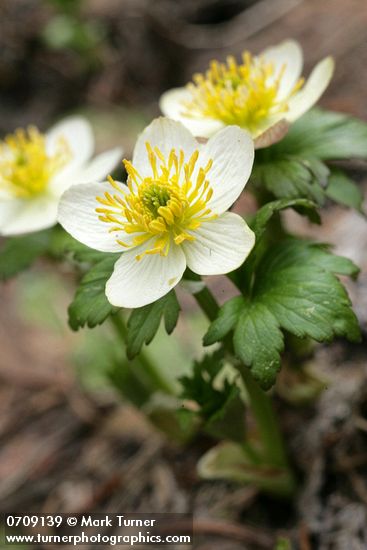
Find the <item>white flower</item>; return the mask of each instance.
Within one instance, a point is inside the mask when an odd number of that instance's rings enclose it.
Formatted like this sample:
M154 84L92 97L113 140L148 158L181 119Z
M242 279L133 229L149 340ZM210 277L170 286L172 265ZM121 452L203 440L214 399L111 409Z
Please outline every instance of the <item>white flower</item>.
M205 74L195 74L192 82L185 87L170 90L163 94L160 100L160 107L163 114L175 120L179 120L196 136L207 138L228 124L235 124L249 131L255 140L255 147L264 147L281 139L285 134L290 124L311 108L318 100L330 82L334 69L334 60L330 57L326 57L315 66L306 83L301 76L303 61L302 49L296 41L288 40L266 50L254 58L248 51L242 54L242 63L238 65L234 57L228 57L226 63L211 62L210 67Z
M63 192L74 183L84 183L104 178L115 167L122 155L122 151L117 148L101 154L91 160L94 149L94 138L90 124L82 117L71 117L59 123L43 136L34 126L25 130L20 129L0 143L0 235L14 235L32 232L50 227L57 223L57 212L59 199Z
M132 308L139 307L155 301L170 291L181 279L187 266L196 273L202 275L224 274L232 271L243 263L254 245L254 234L240 216L226 211L240 195L250 175L254 156L253 142L248 134L236 126L229 126L218 133L202 147L182 124L165 118L160 118L152 122L137 139L132 162L124 161L128 176L127 185L112 180L87 186L74 186L63 195L59 209L59 222L74 237L88 246L101 251L122 253L106 286L107 299L115 306Z

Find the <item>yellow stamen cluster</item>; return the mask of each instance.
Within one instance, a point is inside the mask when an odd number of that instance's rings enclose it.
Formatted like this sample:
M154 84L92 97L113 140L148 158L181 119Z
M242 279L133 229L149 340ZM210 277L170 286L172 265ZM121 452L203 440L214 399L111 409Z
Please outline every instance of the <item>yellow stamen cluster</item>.
M34 127L29 127L26 131L22 129L18 129L14 134L6 137L3 143L0 144L0 189L5 191L18 198L24 199L28 199L45 191L51 179L71 158L71 152L65 140L61 139L58 141L55 152L51 157L46 150L45 137Z
M269 117L287 112L289 99L298 91L303 84L303 79L299 80L288 96L279 100L278 96L279 86L284 74L285 64L276 75L273 64L260 57L252 57L249 52L243 52L242 57L242 63L238 64L233 56L228 57L225 64L213 60L205 74L194 74L193 83L186 85L192 96L191 100L183 102L184 108L183 115L195 118L208 117L221 120L226 124L235 124L245 128L254 133L261 128Z
M153 149L148 142L146 147L152 175L142 177L136 168L127 160L123 161L128 174L128 190L124 190L124 186L109 177L109 181L115 192L113 193L105 192L104 196L96 199L103 206L96 208L100 220L112 224L110 231L132 235L131 245L116 237L117 242L125 247L136 246L151 241L152 245L143 254L154 254L167 255L172 244L179 245L186 240L192 241L196 238L189 232L195 230L205 221L216 217L207 205L213 193L208 180L207 175L212 165L211 159L205 167L196 168L199 152L195 151L186 163L183 151L171 150L167 159L157 147Z

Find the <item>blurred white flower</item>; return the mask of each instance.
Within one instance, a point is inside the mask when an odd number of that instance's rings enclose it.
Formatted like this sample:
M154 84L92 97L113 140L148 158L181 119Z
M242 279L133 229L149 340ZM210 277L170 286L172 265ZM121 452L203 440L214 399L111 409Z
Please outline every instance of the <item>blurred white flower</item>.
M306 82L301 76L303 61L302 49L296 41L288 40L264 51L254 58L249 52L243 52L241 65L237 63L234 57L228 57L226 63L212 61L206 73L194 75L193 82L182 88L173 89L164 93L160 100L160 108L164 115L182 122L195 136L208 138L224 126L234 124L249 131L255 140L255 147L265 147L283 138L290 124L301 116L316 103L330 82L334 69L334 61L330 56L317 63Z
M34 127L30 127L26 130L19 129L12 135L7 136L0 144L0 235L14 235L32 232L50 227L57 223L57 212L59 199L63 192L73 184L99 180L112 171L122 156L122 150L118 148L102 153L91 160L94 149L94 138L90 124L82 117L72 117L60 122L44 135Z
M127 186L110 178L108 182L74 186L65 192L59 205L59 222L74 237L88 246L101 251L122 253L106 286L107 299L115 306L132 308L139 307L155 301L170 291L181 279L187 266L198 275L223 274L234 270L244 262L254 244L254 234L240 216L226 211L240 195L251 173L254 155L253 142L249 134L235 126L229 126L218 133L202 147L182 124L165 118L160 118L152 122L137 139L132 162L124 161L128 176Z

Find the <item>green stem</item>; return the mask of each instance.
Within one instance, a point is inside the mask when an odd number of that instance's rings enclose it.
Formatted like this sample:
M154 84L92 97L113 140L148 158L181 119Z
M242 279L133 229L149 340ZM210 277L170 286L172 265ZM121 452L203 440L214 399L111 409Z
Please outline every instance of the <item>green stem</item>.
M155 391L162 391L167 394L171 395L175 394L173 386L167 382L167 381L148 356L143 351L142 350L136 360L143 369L145 374L149 376L149 378L153 383ZM111 316L110 317L112 324L114 327L116 332L125 345L127 341L127 328L123 318L118 313Z
M250 405L258 427L264 447L266 458L271 464L283 467L288 468L288 464L281 434L270 398L259 386L252 376L250 371L246 366L237 364L240 372L250 400ZM206 286L201 292L195 295L196 300L211 322L215 319L219 308L215 298ZM225 340L224 343L228 353L233 356L232 344Z
M286 454L284 449L282 437L273 407L270 399L267 393L262 390L252 376L250 370L241 364L240 373L249 397L251 408L255 417L262 440L265 452L266 458L273 464L281 467L288 466Z
M211 322L216 318L219 311L219 306L215 298L211 292L206 286L204 289L194 295L195 298L202 310L206 315Z
M241 443L241 445L243 450L249 459L256 465L260 465L262 462L262 458L258 451L254 449L254 447L249 442L245 441Z

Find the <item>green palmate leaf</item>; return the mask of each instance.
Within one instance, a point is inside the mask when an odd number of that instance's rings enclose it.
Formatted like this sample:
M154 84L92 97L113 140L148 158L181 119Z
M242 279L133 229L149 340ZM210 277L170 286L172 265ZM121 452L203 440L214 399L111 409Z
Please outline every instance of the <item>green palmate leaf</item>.
M201 361L195 362L193 368L191 376L182 377L180 380L183 388L182 397L196 402L201 407L197 413L200 417L203 424L203 429L212 436L221 439L225 438L239 442L243 442L245 435L245 425L244 421L245 407L240 395L240 391L237 385L224 380L221 384L216 384L215 380L223 367L223 350L218 350L212 354L204 356Z
M47 230L18 237L12 237L6 238L0 248L0 279L5 280L30 267L37 258L47 252L50 239L50 231Z
M350 260L332 255L324 245L310 243L294 239L282 243L275 246L263 256L258 265L249 297L238 297L228 302L221 308L218 318L213 322L204 338L204 344L208 345L224 338L230 331L234 331L233 342L236 355L251 369L254 376L265 390L273 384L280 365L280 354L284 346L282 329L302 338L310 337L318 341L329 341L338 336L344 336L353 341L358 341L360 333L357 320L351 308L350 300L343 286L335 274L342 274L355 277L359 270Z
M362 213L363 195L362 191L342 170L332 169L327 188L325 192L328 197L341 204L354 208Z
M362 121L341 113L337 113L316 108L310 111L293 124L287 136L280 142L271 147L275 153L284 153L294 155L300 155L305 158L309 157L324 160L332 160L356 158L367 158L367 124Z
M244 300L242 296L237 296L227 301L220 309L218 316L210 325L208 330L203 339L204 346L209 346L224 339L227 334L235 327L244 304Z
M269 221L275 213L288 208L293 208L302 213L307 212L307 214L314 222L318 223L320 222L320 218L316 210L317 205L313 202L309 200L300 198L301 199L282 199L268 203L258 210L251 224L251 227L256 236L256 242L262 237Z
M293 124L288 134L279 142L266 149L257 151L255 165L252 177L254 182L264 185L266 189L279 198L289 198L304 197L322 204L327 193L326 189L329 179L329 169L323 161L357 158L367 158L367 124L344 114L330 112L319 109L315 109L306 114ZM359 200L349 185L349 192L344 184L344 191L334 193L332 198L340 203L360 207ZM350 191L352 198L347 198ZM332 182L334 189L336 182Z
M283 339L279 331L279 327L299 337L310 337L318 341L330 341L335 336L345 336L352 340L357 340L359 336L358 322L350 306L350 302L345 290L333 273L339 273L355 276L358 270L350 260L331 255L325 247L296 240L291 240L275 247L263 257L258 267L251 299L244 307L235 329L234 338L235 351L246 364L252 367L254 375L264 387L268 387L275 381L275 374L280 365L280 352L283 346ZM264 308L268 309L269 315L265 314ZM270 360L269 348L273 352Z
M275 376L280 368L280 354L284 347L283 336L277 318L267 306L256 300L252 303L244 303L244 307L239 317L235 328L233 340L235 352L238 356L246 365L251 367L252 374L264 389L267 389L273 385L275 381Z
M172 332L177 324L180 308L175 292L171 291L159 300L153 303L137 309L133 310L128 321L127 354L130 359L136 356L140 351L144 343L148 345L153 339L159 327L162 318L164 319L165 327L168 334Z
M103 259L94 265L83 277L77 290L73 301L68 309L70 327L75 331L86 325L91 328L102 323L110 314L116 312L118 308L116 308L109 303L105 294L105 286L113 271L114 265L119 256L115 254L103 254Z
M292 199L302 197L309 199L318 203L322 204L324 200L324 192L321 184L327 181L328 170L325 166L325 172L322 180L319 180L311 168L310 158L306 163L306 158L299 157L294 155L282 154L278 157L275 155L268 159L262 156L262 151L257 154L256 160L251 178L257 184L262 183L276 198L288 198ZM321 173L320 169L317 173Z
M248 259L232 277L234 282L238 288L246 292L248 288L252 283L253 273L262 256L266 251L270 244L286 236L279 220L279 212L288 208L292 208L301 214L305 214L313 223L320 223L319 213L316 211L317 205L308 199L297 198L299 199L281 199L274 201L268 203L258 210L250 225L256 236L255 245ZM276 216L275 221L270 231L267 232L266 238L263 238L269 222L274 215Z

